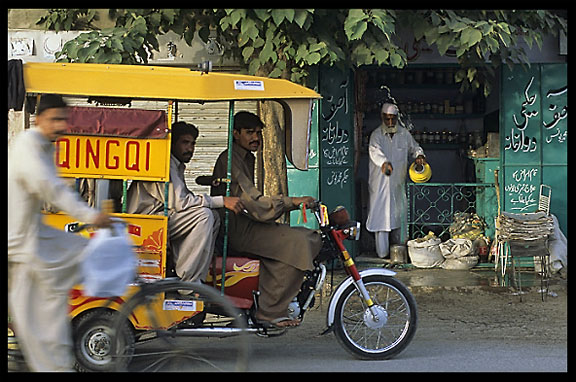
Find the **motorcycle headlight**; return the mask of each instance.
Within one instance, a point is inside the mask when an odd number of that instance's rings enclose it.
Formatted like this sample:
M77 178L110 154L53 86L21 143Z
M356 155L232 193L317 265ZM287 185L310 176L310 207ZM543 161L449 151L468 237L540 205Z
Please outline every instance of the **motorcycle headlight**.
M360 236L361 228L361 223L359 222L349 222L353 224L343 229L343 233L347 235L347 239L354 240L359 240Z
M359 240L360 234L360 222L356 222L351 220L348 212L344 206L338 206L329 214L329 218L330 224L334 225L343 232L347 239L354 240Z

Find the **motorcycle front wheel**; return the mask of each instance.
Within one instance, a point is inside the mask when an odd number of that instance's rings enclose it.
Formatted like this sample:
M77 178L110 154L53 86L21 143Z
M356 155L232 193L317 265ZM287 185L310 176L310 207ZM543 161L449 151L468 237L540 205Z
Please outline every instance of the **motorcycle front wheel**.
M335 310L334 330L337 338L344 348L358 358L376 360L382 360L392 358L404 350L412 340L417 328L417 308L415 299L406 286L398 280L388 276L378 275L373 275L362 278L364 283L374 304L371 308L363 300L354 283L347 287L338 300Z

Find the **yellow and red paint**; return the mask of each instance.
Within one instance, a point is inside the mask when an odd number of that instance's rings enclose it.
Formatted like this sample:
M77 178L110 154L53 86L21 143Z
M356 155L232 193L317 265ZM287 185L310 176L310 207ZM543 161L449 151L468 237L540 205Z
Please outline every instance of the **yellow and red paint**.
M246 257L235 257L229 256L226 261L225 286L225 295L233 302L235 306L241 309L246 309L250 308L253 302L253 297L252 292L258 290L259 274L260 261ZM207 277L206 283L220 289L222 281L222 257L216 257L212 268Z
M139 278L149 281L159 280L165 277L166 267L167 217L163 216L149 215L113 214L113 216L122 218L126 223L127 232L134 243L134 249L138 258L138 274ZM102 298L84 295L82 285L77 285L70 291L69 306L69 313L72 318L91 309L104 308L119 310L122 304L131 296L137 292L139 287L135 285L130 285L125 295L117 297L110 301L108 298ZM169 327L193 316L199 313L203 308L201 303L197 304L197 311L164 310L164 296L161 297L151 305L151 309L159 323L163 327ZM68 224L76 222L72 217L61 213L54 214L44 214L45 223L59 229L63 229ZM142 330L151 329L153 324L144 309L135 311L131 318L132 323L136 329ZM79 234L90 238L95 231L86 230Z

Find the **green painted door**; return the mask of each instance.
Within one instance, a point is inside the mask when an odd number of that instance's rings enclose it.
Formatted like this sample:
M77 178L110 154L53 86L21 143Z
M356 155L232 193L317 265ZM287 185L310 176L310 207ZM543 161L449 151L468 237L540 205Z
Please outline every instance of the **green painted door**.
M518 213L534 212L537 208L540 184L546 184L552 187L551 213L557 216L563 233L567 234L567 64L532 64L530 68L524 68L518 65L511 69L504 67L502 73L500 124L501 148L501 187L503 210Z

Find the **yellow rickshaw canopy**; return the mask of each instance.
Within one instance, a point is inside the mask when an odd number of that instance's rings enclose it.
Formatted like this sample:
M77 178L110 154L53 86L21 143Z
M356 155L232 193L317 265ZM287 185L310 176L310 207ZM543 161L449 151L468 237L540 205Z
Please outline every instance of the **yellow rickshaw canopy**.
M139 99L199 102L249 100L276 100L283 106L286 125L285 134L287 159L299 170L308 170L308 164L312 102L322 97L313 90L286 80L237 74L194 71L187 68L135 65L90 64L83 63L25 63L23 67L25 88L27 93L38 94L59 94L69 96L82 96Z
M67 95L78 95L155 99L215 101L241 100L286 99L315 99L321 97L315 91L287 80L236 74L194 71L187 68L183 68L137 65L120 65L73 63L27 63L23 66L26 91L30 93L49 93Z

